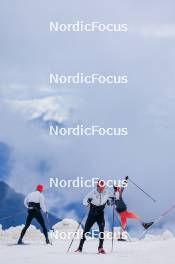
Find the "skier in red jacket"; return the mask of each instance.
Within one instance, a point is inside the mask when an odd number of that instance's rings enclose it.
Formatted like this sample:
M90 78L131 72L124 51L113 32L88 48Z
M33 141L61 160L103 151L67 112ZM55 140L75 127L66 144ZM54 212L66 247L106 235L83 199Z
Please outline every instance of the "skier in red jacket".
M142 226L146 229L148 229L153 223L154 222L146 223L142 222L139 216L136 214L127 210L127 206L123 200L122 194L123 196L124 187L122 187L114 186L114 195L112 204L116 206L116 210L120 217L121 231L119 240L125 240L123 239L122 238L122 234L125 230L126 229L127 219L130 218L134 219L140 222ZM128 177L127 175L125 178L126 183L127 183Z

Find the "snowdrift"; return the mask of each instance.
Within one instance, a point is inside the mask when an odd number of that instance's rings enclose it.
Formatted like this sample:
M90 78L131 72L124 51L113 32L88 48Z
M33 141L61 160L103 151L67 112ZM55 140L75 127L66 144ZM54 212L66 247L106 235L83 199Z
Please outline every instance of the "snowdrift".
M68 240L69 239L71 239L75 233L79 225L75 220L71 219L63 219L63 220L59 222L52 227L52 230L49 235L54 240L67 238L67 237L62 236L60 237L59 235L64 233L66 234L71 233L71 236L68 236ZM20 235L21 231L24 226L25 225L21 225L16 227L10 227L9 229L3 230L1 224L0 227L0 243L4 243L10 241L17 241ZM44 241L44 239L43 235L40 230L35 227L35 226L31 225L27 231L25 237L25 241ZM163 233L159 235L147 234L141 241L147 242L152 241L160 241L172 239L174 238L174 235L168 230L163 232ZM76 238L82 234L83 230L81 226L80 225ZM116 227L114 231L117 233L115 234L119 233L119 228ZM132 238L132 241L138 241L138 239L136 238ZM109 231L105 231L106 234ZM128 237L130 237L129 235L128 233Z
M69 254L66 253L71 241L71 240L52 239L54 245L50 246L45 244L44 237L40 231L33 226L29 228L24 239L26 246L20 246L16 245L17 240L22 229L23 225L20 226L14 227L4 230L3 231L0 225L0 254L2 263L11 264L21 264L25 263L30 264L36 264L40 263L44 264L61 262L65 264L76 263L82 263L86 264L91 263L102 264L100 263L106 264L110 263L131 264L139 263L144 264L153 264L157 263L162 264L174 264L175 254L174 248L175 246L175 239L172 233L168 230L159 235L153 235L147 234L145 238L141 240L135 239L137 240L132 239L132 242L119 242L114 239L114 248L111 254L111 240L105 240L104 245L107 254L104 256L97 254L98 246L98 239L88 239L84 246L83 253L79 254L74 253L78 246L79 240L74 240L70 250ZM74 231L78 228L78 223L71 219L65 219L53 226L53 230L59 232L57 233ZM82 231L81 226L79 231Z
M64 232L70 231L75 232L75 230L77 230L79 224L74 220L72 219L66 219L68 218L64 219L56 224L52 227L54 231L60 231L58 232L66 231ZM81 225L79 229L82 231L82 228Z
M155 241L168 240L174 238L174 235L168 230L166 231L165 231L160 235L153 235L147 234L143 240L146 241Z

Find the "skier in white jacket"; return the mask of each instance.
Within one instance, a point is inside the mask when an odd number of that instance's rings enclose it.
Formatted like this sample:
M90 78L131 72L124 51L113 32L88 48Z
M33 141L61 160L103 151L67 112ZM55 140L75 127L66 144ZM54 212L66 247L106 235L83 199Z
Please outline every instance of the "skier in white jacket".
M92 191L84 198L83 203L85 206L89 206L90 208L88 217L85 226L82 239L81 240L78 248L75 252L82 252L83 246L84 243L86 239L86 235L90 230L94 223L98 223L100 233L99 242L98 252L102 254L105 254L105 250L103 249L104 235L105 220L104 217L104 209L109 200L109 196L107 191L105 189L105 184L103 180L99 180L97 184L97 189Z
M47 213L47 209L45 204L45 200L43 195L42 192L44 189L43 185L37 185L36 190L36 191L29 193L26 197L24 201L24 204L27 209L28 207L28 215L27 217L25 226L22 231L20 237L18 241L18 244L23 244L22 240L33 219L35 218L41 226L45 237L46 243L49 244L48 234L43 217L41 213L41 208L44 213Z

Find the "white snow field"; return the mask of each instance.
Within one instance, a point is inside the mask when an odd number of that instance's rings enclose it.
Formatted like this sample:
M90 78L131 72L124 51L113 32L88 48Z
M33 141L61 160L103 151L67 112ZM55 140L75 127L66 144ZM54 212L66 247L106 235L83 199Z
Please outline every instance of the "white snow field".
M157 264L155 263L164 264L175 264L175 238L170 231L166 231L161 235L157 236L151 235L147 235L146 238L140 241L136 240L132 242L122 242L114 241L114 250L111 254L111 240L106 240L104 245L107 255L97 255L98 239L88 239L85 243L83 253L74 253L74 252L78 246L79 240L75 240L71 248L69 253L66 253L68 247L70 243L71 239L67 239L65 240L52 238L53 242L53 245L46 245L42 234L33 226L30 227L24 239L25 245L19 246L15 244L19 236L22 226L18 227L13 227L7 230L3 231L0 228L0 257L1 263L8 264L50 264L48 263L72 264L76 263L87 264L93 263L98 264L111 264L115 263L122 264ZM76 221L66 219L54 226L54 230L59 232L68 231L75 231L77 226Z

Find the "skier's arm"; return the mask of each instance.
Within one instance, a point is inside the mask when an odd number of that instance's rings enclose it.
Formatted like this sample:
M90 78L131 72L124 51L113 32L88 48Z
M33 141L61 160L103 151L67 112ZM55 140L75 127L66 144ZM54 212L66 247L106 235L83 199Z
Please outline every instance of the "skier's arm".
M110 197L106 200L108 201L106 202L108 206L110 206L114 204L115 202L114 201L114 197Z
M91 192L87 194L83 200L83 204L84 206L88 206L92 200L92 192Z
M124 181L126 185L127 183L128 185L128 181L129 177L127 176L126 176ZM123 192L125 188L126 187L121 187L121 196Z
M41 208L45 214L47 211L47 210L44 197L41 193L40 200L40 204Z
M24 204L27 209L28 207L28 196L26 196L24 200Z
M112 194L107 191L106 192L106 203L108 206L112 205L113 200L114 202L114 196L113 198Z
M123 192L125 188L123 187L121 187L120 194L122 195Z
M111 206L115 204L115 199L116 201L115 196L112 196L112 194L108 197L107 204L109 206Z

